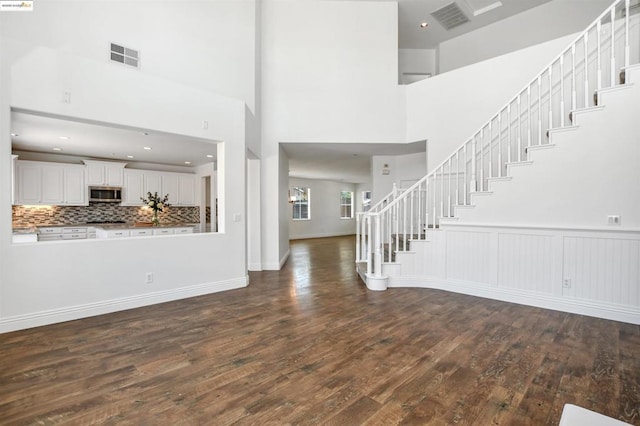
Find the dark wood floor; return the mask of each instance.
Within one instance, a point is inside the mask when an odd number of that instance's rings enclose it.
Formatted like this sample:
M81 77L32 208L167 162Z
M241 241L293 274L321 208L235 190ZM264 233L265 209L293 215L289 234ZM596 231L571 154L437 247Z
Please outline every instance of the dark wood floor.
M281 272L252 273L248 288L34 329L0 335L0 424L82 424L167 425L282 424L389 425L400 424L557 425L564 403L573 403L640 426L640 327L438 291L421 289L393 289L381 293L367 291L354 273L354 238L343 237L292 242L291 257Z

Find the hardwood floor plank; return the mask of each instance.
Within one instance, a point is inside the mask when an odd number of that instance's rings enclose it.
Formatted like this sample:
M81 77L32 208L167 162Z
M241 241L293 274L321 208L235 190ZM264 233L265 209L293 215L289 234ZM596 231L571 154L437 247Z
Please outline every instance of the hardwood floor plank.
M291 256L282 270L250 273L250 286L240 289L0 335L0 424L215 425L337 424L342 425L441 425L450 424L555 425L565 403L573 403L640 426L640 327L436 290L402 288L370 293L355 274L353 236L291 242Z

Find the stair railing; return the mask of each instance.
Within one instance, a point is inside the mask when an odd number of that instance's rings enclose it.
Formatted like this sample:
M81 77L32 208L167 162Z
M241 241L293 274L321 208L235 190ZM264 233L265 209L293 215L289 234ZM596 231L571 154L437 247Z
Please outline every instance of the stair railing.
M597 90L617 85L616 74L618 66L625 67L640 62L640 17L635 14L632 27L630 23L630 0L616 0L563 51L452 154L425 176L401 194L396 194L369 211L357 216L357 262L367 262L367 275L382 276L382 264L395 261L395 253L409 250L409 240L426 240L426 230L439 228L441 218L454 218L455 209L470 206L472 197L488 194L489 182L507 178L508 165L527 162L529 150L549 144L549 130L565 127L572 119L572 111L597 105ZM632 51L630 41L634 43Z

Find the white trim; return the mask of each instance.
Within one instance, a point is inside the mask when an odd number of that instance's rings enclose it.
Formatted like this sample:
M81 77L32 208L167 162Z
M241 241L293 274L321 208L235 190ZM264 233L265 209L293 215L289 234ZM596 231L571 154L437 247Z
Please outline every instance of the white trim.
M590 316L640 325L640 309L629 306L611 304L567 297L562 297L521 290L513 290L496 287L488 284L484 285L469 282L437 279L418 276L405 276L401 277L389 277L388 288L410 287L436 289L507 302L577 314Z
M287 251L279 261L279 263L271 262L263 263L262 266L262 270L278 270L282 269L282 268L288 259L290 255L290 249L287 250Z
M248 276L238 278L209 283L199 284L181 288L156 292L116 299L74 306L5 318L0 320L0 333L8 332L57 323L105 314L177 300L245 287L248 285Z
M351 231L347 231L349 232L339 233L324 233L314 234L300 235L290 236L290 240L308 239L321 238L335 237L342 236L348 236L352 235L355 236L355 232Z
M262 264L258 262L253 262L255 263L249 263L248 268L249 271L262 271Z

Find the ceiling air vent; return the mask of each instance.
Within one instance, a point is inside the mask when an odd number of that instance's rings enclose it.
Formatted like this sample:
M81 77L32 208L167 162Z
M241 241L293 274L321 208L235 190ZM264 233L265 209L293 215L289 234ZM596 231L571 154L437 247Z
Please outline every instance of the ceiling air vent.
M453 2L431 13L431 14L446 30L450 30L465 23L470 22L469 18L468 18L457 4Z
M114 43L110 43L110 59L115 62L121 63L127 65L137 68L139 68L139 51L119 45Z

